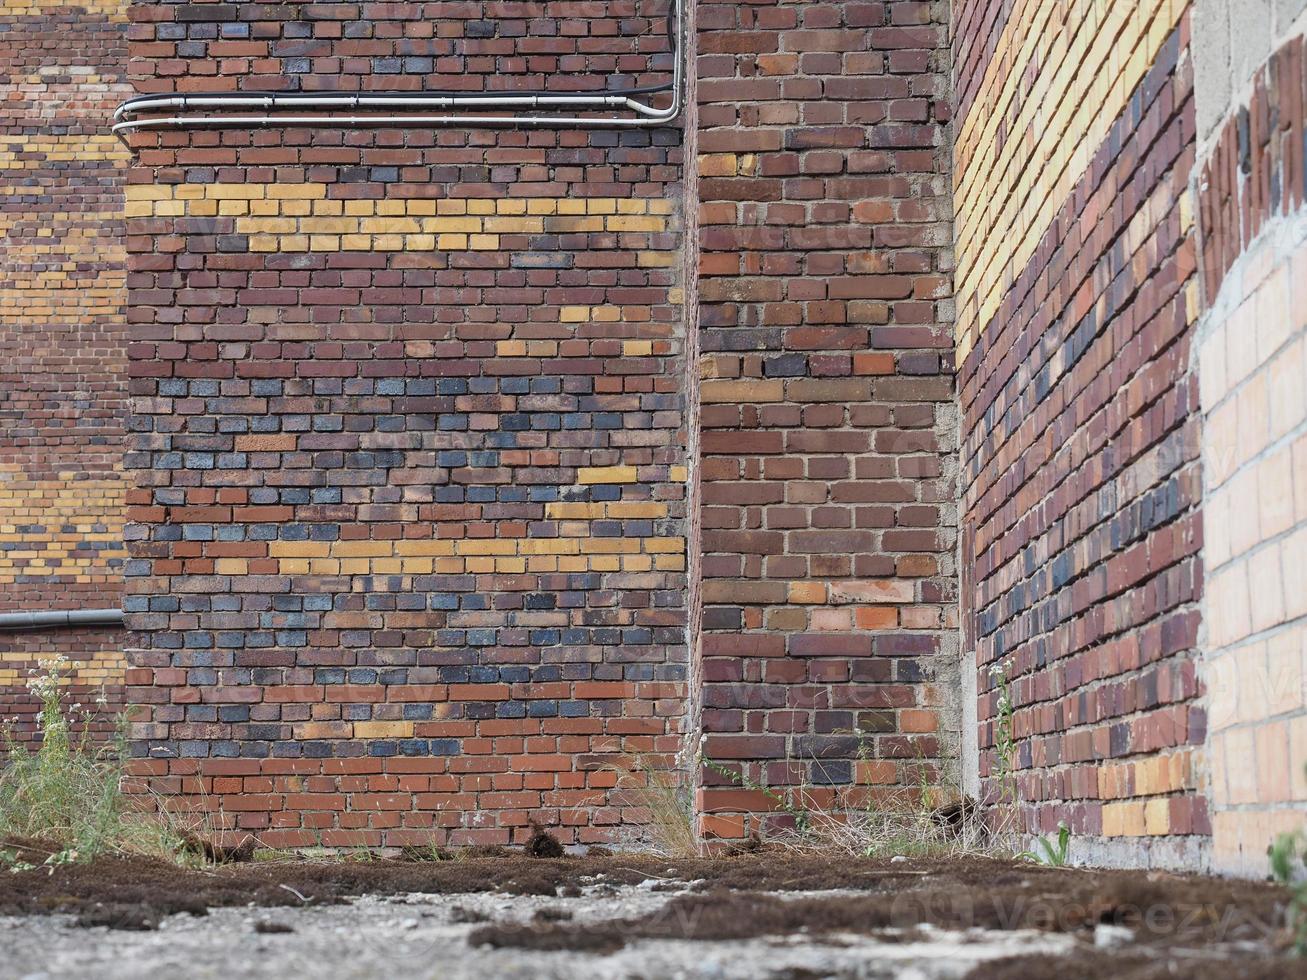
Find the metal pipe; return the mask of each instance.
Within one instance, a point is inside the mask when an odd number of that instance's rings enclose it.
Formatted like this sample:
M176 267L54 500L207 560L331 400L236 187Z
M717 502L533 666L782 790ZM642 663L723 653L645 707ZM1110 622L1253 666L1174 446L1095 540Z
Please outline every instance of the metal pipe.
M461 105L547 108L555 105L562 107L626 108L636 113L634 117L508 115L503 116L378 114L365 116L323 114L314 116L248 115L199 115L126 119L113 125L112 131L121 138L130 131L167 128L220 128L326 126L353 128L404 126L434 127L447 125L500 126L638 128L664 125L673 121L682 109L680 65L678 61L671 105L664 109L657 109L624 96L594 96L544 97L540 96L468 97L436 96L429 99L408 99L393 101L385 96L340 97L330 100L330 104L360 108L373 104L429 105L438 108L453 108ZM302 106L301 102L291 99L234 97L210 98L205 103L225 107L257 105L278 106ZM191 106L189 97L170 97L146 108L162 108L164 104L185 110Z
M644 128L665 125L677 119L683 107L684 26L681 0L672 0L668 15L668 34L672 41L673 79L668 83L594 95L578 94L562 95L544 92L488 94L388 92L362 93L236 93L214 92L139 96L122 103L115 112L112 130L123 143L132 131L152 129L333 126L346 128L471 126L498 127L521 126L559 128ZM451 109L462 107L626 109L636 114L631 117L527 115L399 114L298 116L273 114L283 109L323 106L349 109L398 107ZM143 119L137 113L166 109L180 109L183 114L194 108L213 106L222 109L264 107L265 115L176 115ZM651 94L670 90L673 101L660 110L630 97L636 94Z
M225 115L205 117L158 117L134 122L129 126L133 130L176 128L213 128L316 127L351 128L400 127L432 127L452 125L465 125L475 127L509 127L514 126L572 128L589 127L626 128L659 124L670 121L673 117L618 119L591 117L480 116L458 115L294 116L248 116Z
M12 632L85 626L122 626L124 622L124 612L120 609L82 609L80 610L50 610L4 613L0 613L0 631Z
M671 90L674 84L670 80L660 84L626 88L614 91L561 93L544 90L524 90L471 92L464 90L378 91L300 91L240 90L137 95L123 102L114 112L114 121L121 120L124 116L148 109L213 102L230 103L238 101L254 105L294 102L306 105L337 102L352 104L357 101L384 99L387 103L400 104L416 100L489 98L508 99L518 101L535 97L544 100L574 100L621 99L633 96L655 94Z
M436 107L471 106L506 106L527 105L540 107L589 105L614 107L628 106L640 112L653 113L659 112L622 94L594 95L477 95L459 96L451 95L403 96L383 93L348 95L333 93L312 96L301 94L279 96L274 94L252 95L244 93L220 98L208 95L142 97L120 105L115 112L115 121L141 112L174 109L186 109L212 104L227 108L247 107L254 108L365 108L410 107L414 105L428 105Z

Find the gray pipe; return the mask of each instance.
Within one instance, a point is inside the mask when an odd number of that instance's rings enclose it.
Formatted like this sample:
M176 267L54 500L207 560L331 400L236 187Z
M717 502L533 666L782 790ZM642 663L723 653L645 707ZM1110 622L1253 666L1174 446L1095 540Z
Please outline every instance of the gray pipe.
M223 108L248 108L269 110L291 107L311 109L370 109L424 106L435 108L455 108L463 106L551 108L556 107L594 107L628 108L643 114L661 113L624 95L517 96L505 95L432 96L425 98L415 95L393 96L366 93L311 97L290 94L280 95L247 96L235 93L227 97L175 95L138 98L119 106L113 115L116 122L143 112L176 109L190 111L213 105Z
M366 128L465 126L470 128L491 127L541 126L555 128L638 128L670 123L676 114L657 117L609 118L596 117L538 116L404 115L346 116L325 114L312 116L254 116L232 115L159 117L120 123L112 128L116 134L143 129L310 127Z
M124 612L120 609L82 609L78 610L48 610L5 613L0 613L0 631L12 632L85 626L106 626L121 627L124 623Z
M657 109L621 93L568 95L495 93L423 95L419 93L342 93L337 96L309 98L297 93L270 93L256 96L210 92L152 96L130 100L117 108L111 130L126 146L130 132L148 129L241 128L332 126L351 128L384 127L499 127L524 126L558 128L643 128L668 125L680 115L684 103L683 80L685 45L682 0L673 0L669 18L675 17L677 39L671 87L672 101L665 109ZM545 115L512 115L492 116L424 114L333 115L329 113L310 116L188 114L204 106L222 109L263 108L267 111L285 108L304 108L310 105L352 109L407 106L421 108L487 107L548 109L579 108L623 108L636 114L630 117L588 117ZM177 108L187 115L140 119L137 112Z

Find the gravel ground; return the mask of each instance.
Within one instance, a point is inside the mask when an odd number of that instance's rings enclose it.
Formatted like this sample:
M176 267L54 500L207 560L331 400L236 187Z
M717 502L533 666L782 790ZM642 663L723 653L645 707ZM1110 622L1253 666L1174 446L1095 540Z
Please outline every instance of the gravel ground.
M481 894L447 895L363 896L351 904L324 907L215 909L205 918L179 914L165 919L157 931L140 932L74 927L70 916L0 917L0 977L27 980L160 978L321 977L344 978L559 978L563 980L695 977L792 980L813 977L959 978L979 962L1017 954L1070 952L1077 944L1067 935L1030 932L947 931L927 928L881 939L846 934L776 937L736 941L640 940L610 955L471 946L468 934L486 922L527 924L540 912L578 924L658 912L675 893L601 885L569 898Z

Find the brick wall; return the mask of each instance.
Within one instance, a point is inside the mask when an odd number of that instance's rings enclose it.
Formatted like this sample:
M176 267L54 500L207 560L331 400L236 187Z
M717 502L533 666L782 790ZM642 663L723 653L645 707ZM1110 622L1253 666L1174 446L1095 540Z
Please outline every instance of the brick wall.
M1233 101L1216 131L1198 183L1206 309L1200 328L1198 358L1203 407L1204 553L1207 581L1203 604L1206 638L1203 674L1209 694L1209 746L1214 866L1221 871L1264 875L1266 849L1278 832L1298 829L1307 815L1307 594L1303 558L1307 550L1307 403L1304 399L1307 333L1307 190L1304 180L1304 106L1307 96L1304 41L1301 34L1276 50L1254 75L1250 92Z
M1300 41L1275 53L1193 34L1186 0L701 2L691 12L693 101L680 125L636 132L503 129L195 129L135 136L131 157L104 131L131 47L137 91L576 88L661 81L671 66L661 2L299 4L136 2L79 5L15 2L1 8L0 386L0 609L117 605L126 572L137 755L150 787L281 845L512 842L537 819L572 844L623 838L648 818L608 766L639 756L685 771L704 753L695 800L706 834L735 838L789 821L759 784L801 806L831 806L947 778L961 741L963 778L992 798L998 667L1012 679L1020 829L1072 828L1080 860L1197 865L1255 872L1269 833L1302 815L1303 669L1294 569L1302 546L1300 324L1303 69ZM31 715L20 685L35 658L61 650L80 662L79 690L122 675L121 633L87 631L0 636L0 712ZM1222 50L1226 105L1195 105L1193 76Z
M506 842L523 838L536 819L569 843L611 839L645 816L613 788L611 765L634 753L668 766L682 745L687 671L685 338L680 264L682 204L680 131L473 130L339 130L327 125L312 130L194 131L139 136L127 197L134 441L127 461L141 476L132 498L128 609L142 641L131 653L141 767L157 791L206 796L227 822L278 843ZM661 6L638 2L507 5L477 2L441 4L137 4L132 49L141 90L204 86L338 88L538 87L566 76L589 88L622 71L628 83L665 78L670 66Z
M104 128L105 118L126 94L126 0L70 4L8 0L0 5L0 241L0 612L119 607L122 590L122 509L127 479L122 462L125 404L124 249L122 239L122 183L128 154ZM103 685L110 700L120 704L124 637L120 630L81 629L23 634L0 633L0 719L18 719L13 727L21 740L31 735L36 707L23 688L36 662L61 654L69 657L74 700L89 701Z
M1012 680L1021 829L1045 833L1064 820L1076 836L1080 859L1180 864L1198 862L1209 827L1199 768L1206 723L1195 665L1201 589L1197 391L1190 373L1191 326L1198 312L1192 208L1187 191L1194 160L1192 75L1186 3L1146 2L1045 4L959 4L954 39L956 82L966 110L958 117L954 160L962 490L963 621L966 671L977 671L980 771L993 773L997 684L989 669L1001 665Z
M129 610L143 640L133 655L139 746L156 789L205 792L235 823L287 842L424 840L433 825L452 841L507 841L537 818L579 841L607 839L644 815L614 795L606 763L637 752L669 765L696 724L708 755L772 786L861 787L934 778L942 750L935 670L954 660L949 453L954 442L949 347L945 30L939 5L907 2L701 7L696 151L699 241L686 243L680 134L673 128L635 133L197 131L140 137L127 198L135 430ZM668 67L662 28L648 4L556 5L557 19L516 19L501 5L462 2L424 20L420 5L302 7L298 16L236 5L138 5L132 42L142 91L205 86L351 88L532 85L554 69L655 78ZM700 798L710 833L738 837L759 800L711 786ZM688 446L697 438L701 505L691 514ZM702 579L703 614L687 574L687 535ZM703 349L700 386L686 384L693 349ZM703 253L687 302L682 263ZM691 664L687 634L701 627L703 659ZM700 332L689 339L683 325L698 299Z
M955 441L952 401L947 162L947 27L942 3L849 1L832 3L699 3L697 148L699 171L703 632L702 751L726 772L707 770L699 796L705 831L738 837L760 826L751 814L776 807L763 792L739 787L762 784L800 806L853 802L882 785L916 785L919 766L933 781L943 748L936 669L956 659L951 452Z

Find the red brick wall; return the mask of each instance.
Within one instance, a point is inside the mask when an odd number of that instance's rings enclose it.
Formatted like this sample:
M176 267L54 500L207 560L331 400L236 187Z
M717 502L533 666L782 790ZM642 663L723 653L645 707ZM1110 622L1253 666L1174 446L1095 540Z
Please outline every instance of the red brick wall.
M947 161L947 29L938 6L922 2L708 3L698 5L701 411L703 628L702 751L731 775L709 769L698 797L709 833L738 837L757 827L749 812L769 809L767 796L737 786L765 784L800 806L853 802L871 786L915 782L919 764L933 774L942 749L933 671L955 657L952 476L948 462L953 446Z
M675 128L635 131L437 129L342 131L327 125L314 130L192 131L140 136L128 195L135 467L130 611L141 638L130 679L141 709L134 732L153 789L205 796L226 822L281 844L447 842L508 842L528 835L530 819L552 826L566 843L613 839L646 815L618 793L608 766L638 753L667 766L682 744L688 668L686 554L687 421L681 271L681 133ZM620 71L633 83L668 75L663 6L637 2L506 5L479 1L442 4L138 4L132 50L141 90L204 86L342 88L530 87L589 72L595 84Z
M1206 732L1195 665L1202 580L1197 396L1189 349L1199 306L1191 181L1195 139L1187 8L1154 0L1073 7L1028 0L961 0L952 7L952 52L943 4L913 1L697 3L694 103L681 126L642 131L240 129L136 135L133 169L103 123L124 94L128 32L138 90L516 88L660 81L670 69L661 2L305 4L148 3L77 6L16 1L0 9L1 149L0 386L0 609L117 605L125 566L140 765L154 789L222 810L221 820L281 844L512 841L536 818L571 843L615 839L646 818L604 766L641 754L664 766L706 754L697 800L707 833L735 837L788 820L742 781L824 807L936 776L953 747L957 655L977 661L980 772L993 768L997 664L1012 678L1021 827L1046 832L1064 819L1086 843L1149 837L1180 862L1209 831L1197 750ZM1302 182L1292 113L1271 119L1259 94L1252 115L1217 144L1200 199L1209 299L1285 180ZM119 633L0 636L0 711L31 714L18 685L36 656L61 650L85 661L81 687L116 670ZM132 442L124 460L124 354L131 358ZM131 561L122 563L123 500L130 504Z
M1269 221L1278 215L1291 214L1307 201L1307 146L1304 141L1307 72L1303 70L1305 41L1300 36L1277 49L1255 75L1248 104L1236 106L1207 150L1198 187L1198 215L1202 230L1202 256L1204 300L1209 305L1215 301L1227 271Z
M125 3L53 4L14 0L0 5L0 311L0 612L119 607L122 593L122 510L125 488L122 455L126 404L122 221L122 182L128 154L105 130L105 118L127 93ZM32 732L36 707L23 686L36 662L61 654L69 657L74 699L90 701L105 684L110 701L121 702L123 631L82 629L22 634L0 632L0 719L18 719L14 727L21 740Z
M1206 725L1195 668L1201 586L1197 387L1190 373L1192 324L1197 313L1195 243L1187 191L1194 160L1194 123L1187 15L1166 33L1128 4L1119 10L1129 24L1117 44L1158 44L1114 119L1103 114L1103 100L1047 89L1042 64L1031 64L1011 102L998 109L978 97L959 147L963 197L979 178L1014 187L1013 207L1023 218L1052 198L1055 210L1048 225L996 226L969 240L959 197L959 282L997 251L1028 239L1032 247L1007 269L994 263L979 281L997 299L991 316L971 285L959 294L959 310L968 310L974 341L959 368L962 435L963 617L966 648L975 651L979 671L981 772L993 774L997 686L988 669L1001 663L1012 680L1021 829L1045 833L1064 820L1079 838L1169 838L1168 845L1124 860L1192 861L1194 841L1210 832L1197 766ZM1103 32L1089 21L1047 23L982 15L971 4L963 26L995 23L1009 34L1000 46L967 35L955 38L956 50L1005 49L1013 31L1046 29L1084 63L1071 82L1092 93L1097 76L1133 62L1123 56L1099 63ZM1083 172L1055 169L1079 160L1063 145L1042 170L1026 166L1055 118L1073 136L1083 117L1091 148ZM1000 87L1023 67L958 56L959 92L977 88L967 74L987 71ZM1034 107L1047 90L1084 110L1035 118ZM996 215L1007 205L981 190L974 206ZM997 112L1004 141L995 149L982 132ZM1013 163L1011 176L994 163L971 165L988 154Z
M942 752L935 670L952 659L951 400L944 26L927 3L701 5L695 176L699 241L685 242L681 132L232 130L140 136L128 195L136 490L130 576L139 749L156 790L204 792L230 823L283 842L368 842L512 840L535 818L577 841L609 839L646 816L617 793L605 764L641 753L669 766L696 721L708 756L772 786L808 785L829 804L839 791L933 778ZM424 19L420 4L257 7L139 4L132 38L142 90L271 84L340 89L537 84L555 69L651 80L668 68L659 6L551 4L555 18L517 18L509 8L469 1ZM736 837L757 800L714 787L700 797L710 832ZM686 449L698 438L698 485L691 482ZM689 632L702 632L702 659L690 664ZM682 265L703 253L687 296ZM687 582L687 538L694 543L695 582ZM696 347L702 384L686 382Z

